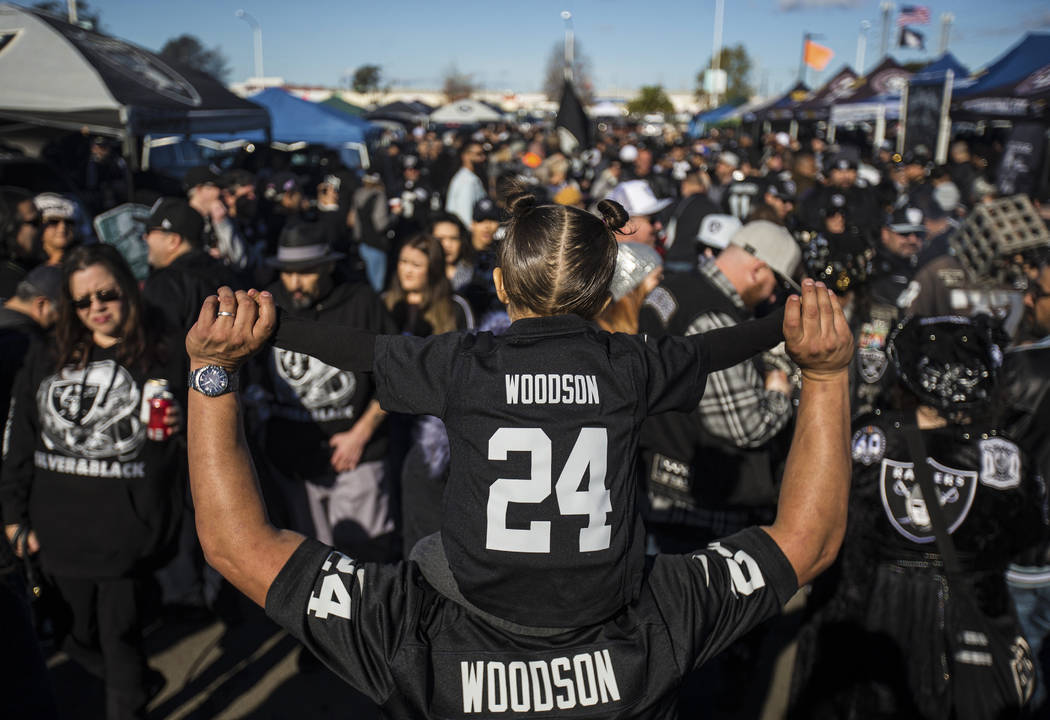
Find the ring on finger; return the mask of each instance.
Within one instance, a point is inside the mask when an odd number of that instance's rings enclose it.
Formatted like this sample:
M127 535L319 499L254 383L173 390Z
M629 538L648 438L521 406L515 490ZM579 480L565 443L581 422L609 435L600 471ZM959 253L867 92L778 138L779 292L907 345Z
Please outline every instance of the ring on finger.
M217 314L218 317L233 317L236 315L232 312L226 311L218 311Z

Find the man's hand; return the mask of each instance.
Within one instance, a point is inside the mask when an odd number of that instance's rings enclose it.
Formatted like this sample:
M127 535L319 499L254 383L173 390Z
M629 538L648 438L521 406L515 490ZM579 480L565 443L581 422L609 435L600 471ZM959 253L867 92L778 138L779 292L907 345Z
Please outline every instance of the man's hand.
M217 296L209 296L204 302L198 320L188 333L186 341L186 349L192 363L196 366L212 364L231 370L237 369L245 360L264 346L276 327L276 309L272 295L267 292L237 290L236 294L228 287L224 286L218 290Z
M358 465L372 433L370 428L364 428L365 423L358 422L347 431L333 435L328 443L333 450L330 460L330 464L336 472L344 472L354 470Z
M10 524L5 526L5 533L14 550L15 554L19 557L23 557L22 541L15 545L15 537L21 526L17 524ZM29 554L32 555L38 552L40 548L38 539L34 531L30 530L28 536L24 542Z
M808 380L821 380L845 371L851 361L853 353L853 338L841 308L832 296L832 291L822 283L806 279L803 283L801 298L794 295L789 298L786 306L783 328L787 351L792 360L802 369L803 377Z

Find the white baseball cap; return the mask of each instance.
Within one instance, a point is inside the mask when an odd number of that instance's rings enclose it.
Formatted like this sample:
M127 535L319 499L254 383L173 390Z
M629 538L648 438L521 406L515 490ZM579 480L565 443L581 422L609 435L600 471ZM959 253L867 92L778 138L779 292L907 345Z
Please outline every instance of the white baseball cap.
M729 244L730 240L742 227L741 221L734 216L725 214L709 214L702 219L697 238L705 245L719 249L724 249Z
M748 223L732 236L730 243L740 247L752 255L766 263L773 271L797 290L801 290L793 278L801 260L801 251L797 242L785 228L772 222L764 220L757 220Z
M630 216L645 216L652 215L662 210L672 203L672 199L666 198L661 200L657 199L648 183L643 180L630 180L617 185L607 197L621 204Z

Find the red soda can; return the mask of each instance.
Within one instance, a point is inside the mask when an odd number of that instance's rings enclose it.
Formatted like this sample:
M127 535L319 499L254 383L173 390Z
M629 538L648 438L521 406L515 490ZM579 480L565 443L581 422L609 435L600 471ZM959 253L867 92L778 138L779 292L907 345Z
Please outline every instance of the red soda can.
M165 422L168 409L172 407L174 401L171 393L165 392L149 400L149 421L147 427L147 439L155 441L162 441L168 439L172 434L174 429Z

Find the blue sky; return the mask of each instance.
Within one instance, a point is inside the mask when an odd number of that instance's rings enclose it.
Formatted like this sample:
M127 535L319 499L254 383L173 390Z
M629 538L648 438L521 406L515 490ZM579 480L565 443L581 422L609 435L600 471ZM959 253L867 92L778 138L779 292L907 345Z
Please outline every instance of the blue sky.
M230 60L233 81L252 74L252 33L247 23L234 15L240 7L256 17L262 28L266 75L280 75L290 82L336 86L342 75L365 63L381 65L385 79L401 86L438 87L446 69L453 65L490 89L539 90L550 49L563 38L562 10L572 11L576 38L591 61L597 89L661 84L668 88L693 88L696 73L710 57L715 0L545 0L469 2L414 0L360 2L356 0L182 0L92 0L107 31L148 48L157 49L169 38L184 33L196 34L207 46L219 46ZM811 85L827 79L844 63L854 63L859 26L865 19L873 24L867 35L867 65L877 60L881 26L878 0L726 0L724 44L744 43L758 64L752 80L761 91L777 92L787 88L797 76L802 34L819 33L836 54L824 74L808 71ZM929 3L932 24L918 28L926 33L927 51L897 50L894 56L903 61L932 57L938 49L941 12L955 14L950 50L965 64L975 69L990 62L1030 30L1050 31L1050 5L1044 0L947 0Z

